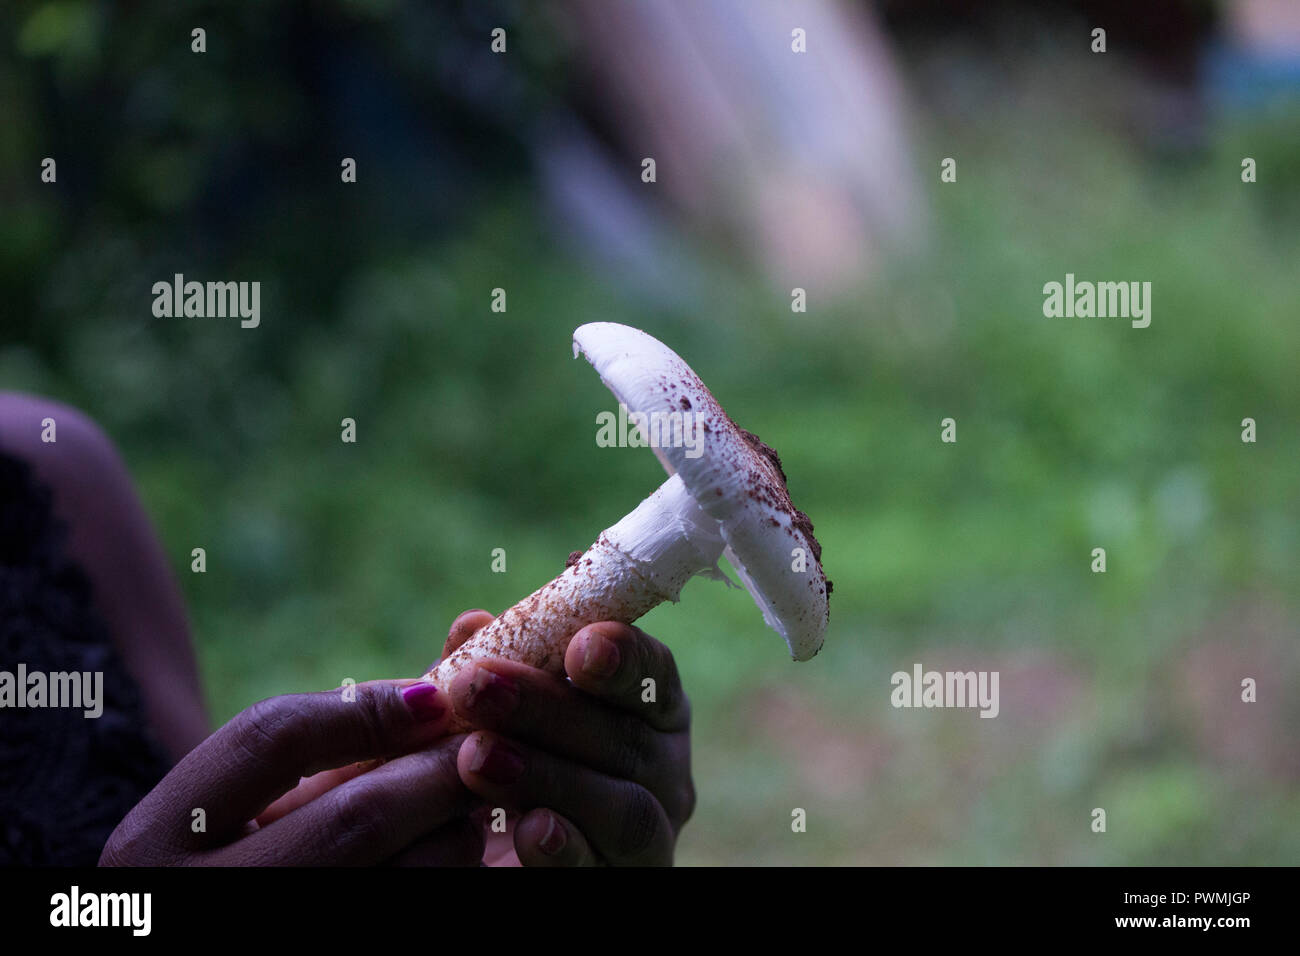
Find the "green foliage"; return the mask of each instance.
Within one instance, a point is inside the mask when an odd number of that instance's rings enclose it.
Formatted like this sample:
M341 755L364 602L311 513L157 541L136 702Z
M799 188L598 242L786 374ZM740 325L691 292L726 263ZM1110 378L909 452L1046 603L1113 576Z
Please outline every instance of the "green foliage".
M481 179L417 146L365 157L356 187L340 186L333 152L318 150L301 88L269 66L214 78L189 65L187 16L176 15L168 54L142 66L162 42L152 27L126 62L105 62L107 25L93 3L44 3L15 26L19 60L4 62L0 101L14 128L1 153L10 193L0 231L0 273L13 312L0 347L0 385L45 393L85 408L122 446L189 599L212 715L220 721L263 696L421 671L438 653L450 619L465 607L503 608L541 584L663 479L648 451L597 449L594 416L614 402L568 344L576 325L603 318L647 328L690 361L735 418L781 451L795 499L815 520L835 590L827 647L814 662L793 666L745 594L697 581L643 624L674 646L694 704L699 809L680 846L685 862L1294 863L1297 778L1281 769L1241 775L1182 724L1145 739L1190 649L1209 640L1294 648L1298 561L1296 322L1297 205L1238 181L1241 142L1254 143L1262 179L1296 161L1296 139L1233 127L1195 164L1157 167L1108 134L1028 110L989 118L999 135L941 123L929 136L962 160L960 185L934 189L933 248L842 303L791 316L786 295L698 250L706 284L671 307L636 302L555 241L524 177L507 169ZM890 672L952 659L999 662L1029 686L992 722L965 712L898 712L887 705ZM263 281L261 329L215 320L154 320L149 285L173 274ZM1072 271L1082 278L1147 279L1154 284L1153 324L1043 318L1041 286ZM401 50L363 3L332 8L335 26L353 16L363 49ZM35 182L49 129L64 137L58 191ZM1264 607L1284 624L1263 634L1235 629L1242 612ZM93 80L107 84L115 112L96 116ZM211 40L210 70L245 63ZM1109 807L1108 836L1087 831L1092 807ZM789 833L792 807L809 810L808 834ZM1107 547L1109 572L1089 573L1089 551ZM958 444L939 442L939 420L957 418ZM207 574L188 572L193 546L208 549ZM250 16L243 39L254 44L272 27ZM1238 440L1245 416L1260 422L1257 445ZM488 311L493 287L508 289L508 313ZM492 548L506 548L509 573L489 573ZM358 421L356 445L338 440L343 417ZM421 81L416 51L396 61ZM50 90L68 99L47 123ZM1282 735L1288 727L1262 722L1251 733Z

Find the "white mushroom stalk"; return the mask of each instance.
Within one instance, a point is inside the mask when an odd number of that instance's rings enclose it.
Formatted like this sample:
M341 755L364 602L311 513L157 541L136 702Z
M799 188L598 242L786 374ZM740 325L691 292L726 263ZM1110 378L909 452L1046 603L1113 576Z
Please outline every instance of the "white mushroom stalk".
M460 672L484 658L503 657L562 675L564 654L571 637L585 625L604 620L630 623L664 601L676 602L685 583L697 573L726 581L716 563L724 553L762 611L767 624L783 636L794 660L807 660L820 649L827 621L830 586L820 566L820 550L807 517L792 506L779 458L773 450L734 423L691 369L671 350L644 332L608 322L581 326L574 334L575 354L584 353L613 393L634 414L663 416L688 414L702 419L703 448L662 442L652 447L671 477L627 516L603 532L587 552L572 557L563 573L505 612L427 673L425 678L446 689ZM471 726L457 715L457 730Z

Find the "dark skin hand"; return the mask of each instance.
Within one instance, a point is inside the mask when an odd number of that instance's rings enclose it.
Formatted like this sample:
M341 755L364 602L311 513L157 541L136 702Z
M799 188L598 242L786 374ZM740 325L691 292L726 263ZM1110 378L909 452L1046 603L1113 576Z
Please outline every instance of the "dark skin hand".
M418 681L375 682L355 686L355 701L346 700L342 690L271 698L243 712L192 751L118 826L100 858L103 865L476 865L670 865L677 836L693 808L695 796L689 768L689 707L668 648L634 627L605 621L582 629L571 642L564 662L569 680L514 662L491 658L458 678L449 691L457 709L485 729L446 737L447 698ZM485 611L468 611L454 621L444 649L444 657L494 618ZM206 832L194 833L191 824L196 807L206 810ZM643 701L645 678L655 681L655 702ZM498 808L507 812L505 832L493 831Z
M689 759L689 708L668 649L636 628L610 623L595 624L576 634L564 662L568 680L508 661L489 661L445 690L485 730L444 740L446 720L418 720L399 688L416 682L380 682L355 688L356 700L348 701L342 690L269 699L248 709L210 737L179 586L120 457L105 434L84 414L43 398L0 392L0 447L30 464L52 492L57 514L70 528L70 553L87 571L122 659L139 685L153 731L180 762L120 824L102 852L105 864L516 863L547 865L670 863L677 835L695 805ZM493 618L473 610L456 618L443 651L448 654ZM609 673L588 665L588 651L609 647L618 655ZM446 694L425 692L424 715L448 705ZM40 440L47 417L58 421L58 443ZM644 679L655 681L655 701L642 701ZM505 833L496 832L500 809L510 811ZM513 766L519 775L511 781L502 774ZM207 814L198 833L196 809Z
M493 658L460 675L449 689L456 708L481 727L460 744L457 762L461 781L490 808L500 807L518 814L507 834L489 834L485 862L494 865L578 866L583 865L671 865L676 838L694 808L695 794L690 772L689 707L669 648L635 627L605 621L580 629L568 646L564 662L568 680L516 662ZM485 611L468 611L456 618L444 649L444 657L494 619ZM655 702L644 701L643 680L654 680Z
M443 737L450 711L417 694L410 699L410 682L385 681L325 692L270 698L244 711L190 752L127 816L108 839L100 865L477 865L483 852L482 831L467 818L477 801L459 781L455 758L465 736ZM308 798L300 777L361 760L368 761L336 784ZM280 798L292 790L300 798L290 813ZM196 809L204 812L203 832L195 832Z

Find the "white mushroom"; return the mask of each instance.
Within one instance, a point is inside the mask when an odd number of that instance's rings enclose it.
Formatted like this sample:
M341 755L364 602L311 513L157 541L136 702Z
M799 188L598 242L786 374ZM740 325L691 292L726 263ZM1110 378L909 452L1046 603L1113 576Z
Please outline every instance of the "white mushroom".
M765 621L784 638L794 660L808 660L820 650L827 621L831 586L820 566L820 550L807 517L792 506L778 455L755 436L736 425L686 363L664 344L638 329L612 323L591 323L574 331L574 354L584 354L636 424L671 477L625 518L606 530L584 554L572 556L565 572L502 614L425 675L445 690L461 670L486 657L503 657L561 674L568 641L583 626L603 619L630 623L664 600L677 601L684 583L698 573L725 580L716 563L724 553L764 614ZM686 436L693 426L699 443Z

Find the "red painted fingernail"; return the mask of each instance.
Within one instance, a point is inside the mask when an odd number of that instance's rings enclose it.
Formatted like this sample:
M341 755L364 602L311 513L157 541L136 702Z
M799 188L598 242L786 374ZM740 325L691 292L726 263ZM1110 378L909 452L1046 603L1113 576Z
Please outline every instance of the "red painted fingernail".
M500 740L486 742L480 738L475 754L470 766L471 772L478 774L499 785L506 785L515 782L523 773L525 764L522 755L510 745Z
M482 667L476 667L470 686L465 706L479 718L489 723L499 722L517 708L519 700L519 690L515 681L509 678Z
M555 856L563 850L567 843L567 833L565 827L558 823L554 814L547 814L548 824L548 829L538 843L539 849L548 856Z
M583 670L594 677L605 678L613 676L619 668L620 654L614 643L606 637L598 633L588 632L583 661Z
M428 723L438 719L447 712L447 708L441 699L441 693L435 685L427 682L421 682L406 687L402 692L403 699L412 712L417 721Z

